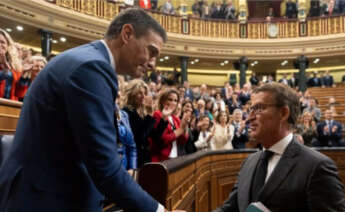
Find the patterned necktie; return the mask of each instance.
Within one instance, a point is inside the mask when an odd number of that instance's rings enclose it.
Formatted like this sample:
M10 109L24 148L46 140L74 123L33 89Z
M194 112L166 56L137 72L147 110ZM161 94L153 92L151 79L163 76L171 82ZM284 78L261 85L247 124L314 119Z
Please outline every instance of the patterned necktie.
M266 150L262 152L256 168L254 177L252 182L251 189L251 202L257 202L263 186L264 186L267 173L268 162L270 158L271 157L272 157L274 153L272 151Z

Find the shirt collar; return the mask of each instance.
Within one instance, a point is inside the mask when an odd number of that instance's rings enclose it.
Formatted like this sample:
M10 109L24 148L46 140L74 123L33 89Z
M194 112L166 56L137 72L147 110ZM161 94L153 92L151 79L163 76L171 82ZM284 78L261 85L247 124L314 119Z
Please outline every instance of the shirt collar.
M293 135L294 134L290 133L288 135L276 143L267 150L269 150L275 153L276 154L282 155L284 152L286 148L290 143L292 141Z
M112 68L115 70L115 66L114 57L106 42L104 42L106 41L102 39L101 41L104 45L105 46L108 53L109 59L111 63Z

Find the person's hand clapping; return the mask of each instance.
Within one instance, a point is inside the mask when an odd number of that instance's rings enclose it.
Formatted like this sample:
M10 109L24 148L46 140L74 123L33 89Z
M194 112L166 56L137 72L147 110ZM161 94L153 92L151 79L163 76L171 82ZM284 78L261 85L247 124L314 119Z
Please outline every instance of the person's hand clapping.
M173 113L174 109L174 108L168 105L165 105L162 111L162 118L165 119Z

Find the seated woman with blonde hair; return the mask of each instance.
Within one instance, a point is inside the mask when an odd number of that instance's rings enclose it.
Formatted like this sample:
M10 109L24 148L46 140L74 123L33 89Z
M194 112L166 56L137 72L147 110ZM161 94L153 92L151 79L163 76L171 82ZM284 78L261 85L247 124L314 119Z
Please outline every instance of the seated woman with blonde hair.
M297 127L297 133L301 135L306 146L312 146L312 144L317 138L318 137L317 128L316 122L313 120L311 112L307 111L305 111L302 115L302 119L301 124L298 124Z
M158 122L154 128L154 126L157 120L152 117L153 106L152 97L148 95L149 91L148 85L142 80L138 79L133 79L135 80L130 81L124 90L124 100L123 105L126 106L122 109L127 112L129 120L130 125L133 133L137 149L137 164L138 168L142 167L146 162L151 162L150 151L148 140L148 137L160 136L163 132L167 125L164 119L157 121Z

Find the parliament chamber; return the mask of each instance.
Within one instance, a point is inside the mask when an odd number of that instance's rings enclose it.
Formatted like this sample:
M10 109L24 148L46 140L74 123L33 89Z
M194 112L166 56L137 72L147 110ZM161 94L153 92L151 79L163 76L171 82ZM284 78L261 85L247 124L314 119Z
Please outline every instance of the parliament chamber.
M197 17L193 15L192 8L193 1L176 0L173 4L177 12L173 14L167 14L157 10L146 10L167 30L168 40L164 45L161 56L157 60L157 70L169 76L178 71L182 81L188 81L193 88L206 83L209 90L219 90L224 87L224 83L233 79L241 88L248 83L254 72L262 81L267 81L271 75L275 82L283 79L285 75L293 75L299 79L299 89L316 99L322 114L331 107L329 98L334 98L333 106L335 111L333 119L342 124L342 141L345 134L345 55L345 14L314 17L309 17L308 13L312 2L308 0L298 0L298 12L294 18L285 18L285 0L272 4L266 0L255 6L255 1L234 0L233 3L237 9L236 19L228 20ZM37 52L41 51L44 56L51 54L57 55L63 51L91 41L103 38L107 25L120 11L130 7L123 1L87 0L0 0L0 28L6 29L14 40L26 48L30 48ZM161 162L146 163L139 171L137 181L152 196L168 209L183 209L189 212L207 212L215 209L227 199L235 183L242 163L250 154L258 150L253 148L213 151L202 151ZM20 114L22 102L0 98L0 135L14 135ZM337 166L341 179L345 184L345 147L312 147L333 159ZM328 70L334 79L333 86L322 86L308 87L308 76L314 73L323 74ZM273 7L282 16L267 20L265 14L269 7ZM15 31L17 25L25 26L23 31ZM0 156L0 165L4 155L3 151ZM158 7L165 1L159 0ZM326 117L322 116L320 122Z

